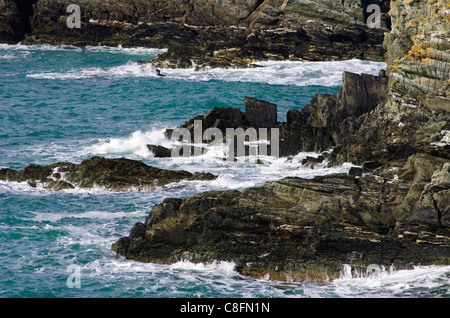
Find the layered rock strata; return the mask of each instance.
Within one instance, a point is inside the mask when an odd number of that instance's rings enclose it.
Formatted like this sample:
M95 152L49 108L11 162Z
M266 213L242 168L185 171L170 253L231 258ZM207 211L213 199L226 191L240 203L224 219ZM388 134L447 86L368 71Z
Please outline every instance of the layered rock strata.
M337 152L337 162L356 161L360 158L385 162L393 158L399 158L418 152L423 152L450 159L450 145L448 141L450 102L450 40L449 19L450 5L445 1L393 1L391 4L392 30L386 37L384 44L387 52L386 59L388 66L386 71L389 76L389 90L387 96L387 102L358 119L359 127L355 129L348 125L348 135L352 135L352 139L340 143L341 149Z

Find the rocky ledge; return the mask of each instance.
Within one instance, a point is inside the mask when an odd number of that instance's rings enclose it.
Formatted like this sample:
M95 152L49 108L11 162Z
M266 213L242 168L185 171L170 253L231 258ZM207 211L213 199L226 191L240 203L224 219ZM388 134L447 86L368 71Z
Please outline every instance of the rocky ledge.
M53 190L72 189L76 187L85 188L101 187L113 191L126 191L132 189L136 191L150 191L168 184L184 180L212 180L217 177L210 173L192 173L182 170L176 171L161 169L149 166L139 161L122 158L116 159L110 159L98 157L93 157L78 164L63 162L42 166L33 164L26 167L22 170L0 169L0 180L18 182L26 182L31 186L35 187L40 186L44 188Z

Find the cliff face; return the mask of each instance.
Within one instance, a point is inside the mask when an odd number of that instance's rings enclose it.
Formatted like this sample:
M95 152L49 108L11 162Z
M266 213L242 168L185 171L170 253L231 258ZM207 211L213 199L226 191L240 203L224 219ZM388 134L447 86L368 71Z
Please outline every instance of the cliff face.
M450 15L450 5L449 1L394 1L391 11L393 24L392 32L386 36L385 45L387 52L386 56L389 66L388 71L391 75L391 100L399 104L408 104L412 107L424 107L432 111L438 111L447 110L450 102Z
M38 0L0 0L0 43L16 43L22 40L25 36L27 34L31 32L31 23L30 19L33 14L33 6Z
M356 159L377 160L382 162L403 157L418 152L423 152L450 159L448 139L450 103L450 4L446 1L426 1L391 1L392 31L385 36L386 59L388 66L386 71L389 76L389 90L386 103L382 104L372 112L359 119L361 123L356 130L349 129L348 133L357 136L341 144L342 150L337 154L338 162L351 161ZM357 146L364 144L364 149Z
M0 4L0 12L4 12L0 25L0 34L4 33L3 39L12 42L25 36L24 43L33 44L40 43L86 45L113 45L159 47L169 48L169 52L157 59L158 67L192 67L191 59L200 65L217 66L247 65L250 61L267 59L328 60L355 58L381 60L384 52L381 45L385 31L389 28L390 22L386 13L389 7L389 1L370 0L372 1L348 0L338 2L329 0L217 0L213 1L201 0L132 0L119 1L115 0L28 0L35 6L27 6L27 10L17 7L16 0L2 0ZM369 29L366 24L367 13L366 8L369 3L379 3L384 13L380 29ZM81 9L81 28L68 29L66 22L69 15L66 11L68 4L78 4ZM8 17L15 14L20 14L30 22L27 27L19 27Z

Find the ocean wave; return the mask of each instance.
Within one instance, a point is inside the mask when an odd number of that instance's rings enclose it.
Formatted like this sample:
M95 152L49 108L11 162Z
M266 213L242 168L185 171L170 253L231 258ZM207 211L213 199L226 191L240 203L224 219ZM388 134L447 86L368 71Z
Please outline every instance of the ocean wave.
M416 266L412 269L397 270L394 268L377 267L380 269L370 274L366 274L356 275L349 273L348 269L350 265L346 265L340 278L332 282L327 288L331 288L339 297L356 297L360 296L371 297L396 297L394 296L406 297L411 296L416 297L422 294L430 296L434 295L435 297L450 296L450 266L431 265L429 266Z
M107 53L120 54L135 55L142 56L146 55L155 56L161 53L167 52L167 49L150 48L138 47L123 47L120 45L116 47L106 46L86 46L83 50L87 52L98 53Z
M51 45L45 44L41 45L5 44L0 44L0 61L10 62L19 59L27 58L31 55L37 53L46 53L44 52L67 54L71 53L82 54L98 54L121 55L134 58L138 57L145 60L151 59L155 57L159 54L167 51L167 49L148 48L138 47L125 47L120 46L115 47L105 46L93 46L79 47L71 45ZM106 71L100 68L89 68L91 69L72 70L64 73L58 72L29 74L29 78L46 79L74 79L98 76L107 76L115 70ZM123 67L114 71L123 76L130 76L130 71L126 71Z
M54 213L36 212L34 218L33 216L33 221L39 222L43 222L47 221L52 222L56 222L60 221L64 219L72 218L79 219L99 219L108 220L119 219L129 217L145 217L148 213L148 211L142 211L138 210L131 212L125 212L93 211L89 211L78 213L66 214L68 213Z
M51 45L47 44L35 45L24 45L20 43L16 44L0 44L0 50L17 51L62 51L60 52L67 51L73 51L82 52L82 48L70 45Z
M342 85L342 73L345 71L355 72L359 74L363 73L377 75L379 71L386 68L386 63L365 61L355 59L355 60L323 62L272 61L255 62L262 67L255 68L248 68L224 69L218 68L196 71L193 69L164 69L160 72L169 77L192 81L229 81L257 83L266 83L272 85L311 86L319 86L334 87Z
M157 71L150 64L140 65L134 62L130 61L124 65L106 68L94 67L78 69L73 69L66 72L46 72L31 74L27 74L27 78L56 80L72 80L76 79L99 78L118 78L141 77L158 77Z
M338 166L328 167L328 161L326 160L313 166L301 163L306 157L317 157L321 154L313 152L301 152L291 157L249 156L241 157L234 161L228 161L224 160L227 150L225 144L212 146L204 145L208 151L199 156L156 158L146 145L148 144L159 145L169 148L173 147L176 143L164 137L164 128L147 131L137 131L126 137L99 140L91 145L86 147L82 151L83 156L92 156L97 155L112 158L123 156L130 159L139 160L151 166L155 166L162 169L177 170L186 170L192 173L199 172L210 172L218 177L214 180L184 180L168 184L157 190L179 196L206 191L239 190L257 186L262 186L265 182L278 180L288 175L308 179L332 173L348 173L351 167L356 167L351 163L345 163Z
M81 151L82 154L89 155L120 155L124 156L129 155L136 157L148 158L151 154L146 145L149 144L155 144L167 147L171 147L171 142L164 135L165 128L148 131L143 131L139 130L132 133L130 136L104 139L100 139L92 145L84 147Z
M104 68L89 68L73 69L66 72L49 72L28 74L27 77L39 79L66 80L98 77L103 78L127 78L131 77L158 78L169 80L202 81L214 81L260 83L275 85L306 86L315 86L336 87L342 85L342 73L346 71L376 75L381 70L386 68L386 63L357 60L348 60L347 61L313 62L273 61L258 62L259 68L242 68L230 69L216 68L198 71L193 68L185 69L160 69L162 78L151 64L140 64L130 61L123 65Z

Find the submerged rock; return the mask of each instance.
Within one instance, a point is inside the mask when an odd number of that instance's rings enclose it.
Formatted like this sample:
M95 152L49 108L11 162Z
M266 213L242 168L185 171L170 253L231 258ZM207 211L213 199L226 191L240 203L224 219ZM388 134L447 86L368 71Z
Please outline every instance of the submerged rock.
M154 155L155 157L160 158L171 157L171 149L158 145L152 145L148 144L147 147Z
M22 170L0 169L0 180L20 182L26 182L35 188L38 184L44 188L58 190L73 188L77 187L86 188L102 187L108 190L117 191L125 191L132 189L139 191L150 191L173 182L177 182L183 180L212 180L217 177L210 173L192 173L183 170L177 171L167 170L149 166L139 161L122 158L116 159L108 159L95 156L78 164L64 162L53 164L47 166L29 165Z

